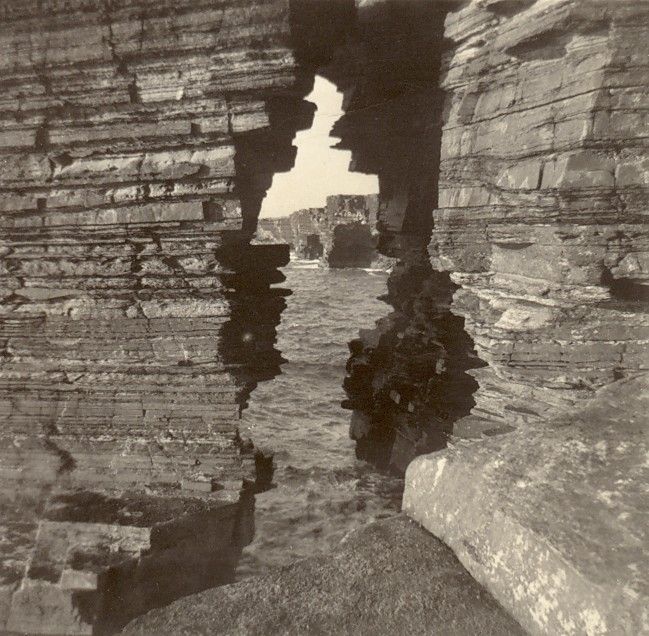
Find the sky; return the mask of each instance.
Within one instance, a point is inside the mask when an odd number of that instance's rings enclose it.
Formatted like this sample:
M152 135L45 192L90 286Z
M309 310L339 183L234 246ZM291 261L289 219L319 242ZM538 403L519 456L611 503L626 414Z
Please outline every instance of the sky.
M329 134L332 127L343 114L342 107L343 95L336 90L335 85L322 77L316 76L313 90L306 99L316 104L317 108L311 129L298 132L293 142L297 149L297 155L294 168L290 172L274 174L272 185L262 203L261 217L285 216L298 209L324 206L328 195L337 194L374 194L378 192L378 180L376 176L350 172L351 151L337 150L330 147L339 140Z

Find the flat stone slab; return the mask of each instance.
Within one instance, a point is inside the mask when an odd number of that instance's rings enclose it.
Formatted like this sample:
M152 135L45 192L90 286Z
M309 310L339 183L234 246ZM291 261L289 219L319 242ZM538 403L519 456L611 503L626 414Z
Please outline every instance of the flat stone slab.
M417 458L407 469L403 509L408 514L450 546L464 565L525 628L534 634L649 634L649 374L603 388L583 410L538 429L522 430Z
M371 635L429 634L510 636L524 633L520 627L464 569L448 547L403 515L372 524L350 535L333 554L299 561L265 576L247 579L236 584L216 588L181 599L166 607L154 610L130 623L123 633L176 635L225 634L249 635L292 634Z

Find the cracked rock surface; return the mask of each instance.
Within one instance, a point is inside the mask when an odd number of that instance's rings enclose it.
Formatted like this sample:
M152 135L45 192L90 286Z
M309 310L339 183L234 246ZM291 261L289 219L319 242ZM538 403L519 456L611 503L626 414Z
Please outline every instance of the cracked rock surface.
M284 280L278 268L289 261L286 246L249 246L261 200L275 170L290 168L294 154L290 139L310 115L289 41L289 7L281 0L232 2L123 0L54 2L28 1L0 7L0 347L0 631L81 634L114 627L145 609L232 578L238 555L252 533L251 493L269 479L268 461L237 435L237 421L255 384L278 373L282 359L273 342L287 291L269 287Z
M454 426L456 435L475 436L499 423L517 427L537 428L561 412L569 412L599 388L646 367L649 338L647 269L649 238L646 210L649 193L646 177L649 63L638 45L649 33L649 7L646 3L593 1L507 2L477 0L447 15L444 34L453 44L443 62L441 85L447 94L441 144L439 195L429 250L433 267L447 272L458 287L450 310L466 319L466 329L486 367L471 372L479 383L472 414Z
M257 237L260 242L288 243L297 256L313 260L320 258L323 265L333 268L356 267L377 267L387 268L394 264L395 260L377 253L379 234L377 227L378 199L377 195L332 195L327 197L326 206L322 208L310 208L294 212L286 217L274 219L261 219L258 226Z

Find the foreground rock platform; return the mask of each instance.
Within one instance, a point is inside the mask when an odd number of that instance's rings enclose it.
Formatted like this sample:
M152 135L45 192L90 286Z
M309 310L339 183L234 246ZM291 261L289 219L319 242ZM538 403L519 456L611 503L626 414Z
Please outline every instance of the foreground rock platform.
M616 383L600 391L596 398L579 413L558 419L542 430L504 435L417 458L407 470L403 510L454 549L463 565L533 634L649 634L649 511L645 485L649 482L649 418L649 375L645 375Z
M398 634L509 635L524 634L521 628L468 574L446 546L403 515L372 524L354 533L331 555L299 561L269 575L206 591L177 601L167 607L155 610L129 624L123 633L132 634L373 634Z

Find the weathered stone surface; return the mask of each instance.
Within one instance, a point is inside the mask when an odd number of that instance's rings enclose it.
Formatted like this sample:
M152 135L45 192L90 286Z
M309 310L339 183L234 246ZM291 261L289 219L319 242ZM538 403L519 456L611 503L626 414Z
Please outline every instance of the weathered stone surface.
M256 240L260 243L276 243L289 245L290 250L299 257L311 260L319 259L323 253L323 249L320 239L320 230L316 222L317 213L322 210L318 208L307 208L309 209L298 210L285 217L275 218L262 218L259 222L256 234ZM317 237L317 244L314 238Z
M252 525L252 499L249 495L243 504L236 495L228 505L205 493L174 492L153 495L135 491L121 492L114 497L97 492L64 490L52 493L44 509L40 510L20 496L11 504L4 500L2 506L0 560L6 597L3 628L10 632L52 634L84 634L112 631L150 608L166 604L181 595L233 580L233 573L243 546L249 541Z
M151 538L158 520L139 526L134 520L155 500L203 501L207 515L234 505L242 515L241 485L255 481L253 449L236 436L236 421L254 384L278 372L273 330L283 306L282 292L270 291L288 254L280 249L250 245L261 200L276 171L290 168L294 130L308 124L311 109L301 100L317 67L344 92L346 113L334 131L353 153L353 168L379 174L379 251L402 262L391 275L386 298L395 312L352 346L347 389L361 455L375 440L387 441L379 459L401 469L413 456L458 438L517 431L496 441L524 457L558 420L607 384L646 368L648 251L647 208L647 4L633 1L481 0L460 3L362 2L332 2L267 0L235 2L120 0L103 3L24 1L0 6L0 372L0 496L8 518L0 581L0 628L88 632L106 563L75 569L68 560L70 538L82 535L101 557L106 536ZM101 505L80 520L73 505L53 520L46 513L63 496L98 496L130 510L131 518L106 519ZM185 524L182 506L168 540L180 550ZM132 545L125 568L138 570L143 552ZM30 622L29 603L43 609L39 625ZM612 533L622 531L624 520L609 517ZM151 581L142 575L138 580L138 597ZM189 553L200 559L201 547L189 541ZM183 581L173 594L186 593L192 582Z
M101 3L28 1L0 6L0 286L0 504L12 512L2 551L0 629L38 633L84 633L203 587L231 578L236 558L250 531L247 491L268 478L266 462L238 437L237 421L255 384L276 374L282 359L273 344L286 292L269 286L284 280L278 268L288 262L287 248L249 245L261 201L275 171L289 168L295 154L290 142L297 128L307 124L312 108L301 100L307 91L290 47L289 6L285 0L231 2L122 0ZM120 584L131 589L133 600L107 607L116 584L105 556L119 541L105 538L112 533L154 535L161 520L145 513L154 504L178 514L164 520L175 528L187 523L184 501L203 510L193 518L205 533L201 540L178 539L161 551L143 544L122 554ZM65 497L98 498L132 510L131 518L107 519L101 504L82 519L68 505L52 525L47 511ZM74 551L81 535L91 557L74 562ZM159 591L151 592L152 578L160 579Z
M644 214L649 198L644 173L647 151L645 128L647 57L638 52L649 31L648 7L632 2L493 2L477 0L450 9L443 32L448 43L440 72L445 101L440 149L439 189L421 200L406 194L403 206L383 206L388 178L381 172L380 215L385 220L381 249L402 259L390 280L388 299L397 311L352 345L346 387L353 410L352 431L360 454L403 469L414 455L451 441L451 450L435 459L418 460L407 473L406 511L451 544L474 574L530 629L541 633L642 633L646 630L646 582L633 571L646 571L646 507L639 495L646 481L642 443L632 425L596 426L582 436L567 419L602 387L647 369L649 334L645 269L648 233ZM429 271L417 250L427 222L432 229ZM414 199L425 204L414 215L421 231L408 234L407 213ZM579 441L585 465L570 463L571 435ZM608 510L607 493L620 493L621 509ZM498 437L472 447L459 438ZM541 479L538 493L525 502L526 489ZM547 546L534 545L537 532L547 539ZM564 578L553 580L551 569L563 569ZM516 545L516 536L524 536L529 550ZM551 471L565 470L553 485ZM638 479L625 480L627 467ZM463 343L453 352L447 343ZM449 382L452 368L459 383ZM645 417L641 407L633 417Z
M506 635L523 634L522 630L464 570L449 549L410 520L399 517L372 524L350 535L332 555L299 561L272 574L207 591L151 612L128 625L123 634L367 634L386 635L399 634Z
M388 282L388 294L384 297L395 310L378 322L375 329L361 330L359 339L350 343L351 356L347 364L347 376L343 384L349 398L342 405L353 410L351 437L357 441L357 455L362 458L404 472L412 457L444 446L456 420L468 414L474 404L471 396L477 385L466 371L482 364L472 353L472 342L463 329L463 320L449 312L454 287L447 275L433 272L422 250L418 246L409 253L401 250L401 260L393 269Z
M563 416L536 430L525 429L479 442L465 442L436 453L417 458L407 469L403 509L451 547L465 566L528 631L538 634L649 634L649 504L647 497L649 442L649 375L633 379L621 380L600 390L587 406L575 414Z
M504 432L516 427L538 426L589 398L595 389L646 367L649 332L645 263L649 241L645 211L649 194L644 178L647 150L645 127L647 59L637 52L649 29L648 6L631 1L582 3L570 0L497 2L475 0L459 7L450 5L443 33L448 43L441 62L439 83L445 93L443 110L432 102L422 111L442 122L441 140L429 132L426 144L431 157L440 156L438 179L426 190L403 194L400 207L388 184L400 174L384 164L380 166L379 220L382 233L379 250L399 257L413 274L394 282L387 298L396 310L391 320L399 328L380 327L373 335L363 334L361 362L375 397L359 409L366 422L358 446L383 440L388 447L386 461L401 470L415 454L443 446L449 436L479 438L483 433ZM428 357L439 369L418 375L404 370L397 354L407 337L409 356ZM423 257L403 248L416 246L431 227L429 279L425 284ZM360 133L348 128L342 142L363 154ZM475 378L473 386L462 375L458 385L443 369L452 365ZM432 301L426 288L447 276L448 283ZM422 318L422 306L437 316L433 343L429 338L431 318ZM444 340L464 343L461 351L449 351ZM384 343L388 330L401 337L391 346ZM424 389L429 379L441 389L428 395ZM351 390L351 407L364 397ZM465 395L464 407L457 409L458 395ZM430 42L434 42L434 27L428 23ZM430 53L428 74L436 70Z
M477 0L448 15L444 33L453 44L443 63L442 80L446 101L441 147L439 198L429 250L433 267L447 272L459 287L450 310L466 318L466 329L486 366L473 372L479 385L471 415L454 426L456 435L479 435L481 431L499 426L536 427L589 398L595 389L647 367L646 347L649 342L644 267L649 241L649 231L645 214L649 192L642 176L648 152L646 126L648 59L638 49L649 33L649 8L645 3L556 0L548 2L485 2Z
M380 186L377 221L379 252L400 262L392 271L384 300L394 309L375 329L362 332L358 342L351 343L352 350L345 387L349 398L343 405L354 410L355 425L351 435L357 440L357 455L403 471L412 457L443 445L454 420L469 413L475 382L465 371L482 363L473 359L472 344L462 331L463 321L448 310L455 286L447 275L432 271L426 251L436 205L443 95L440 89L440 62L444 44L443 21L449 6L439 3L358 2L358 34L334 54L328 73L347 94L347 113L333 128L341 138L339 146L352 150L352 169L377 173Z

